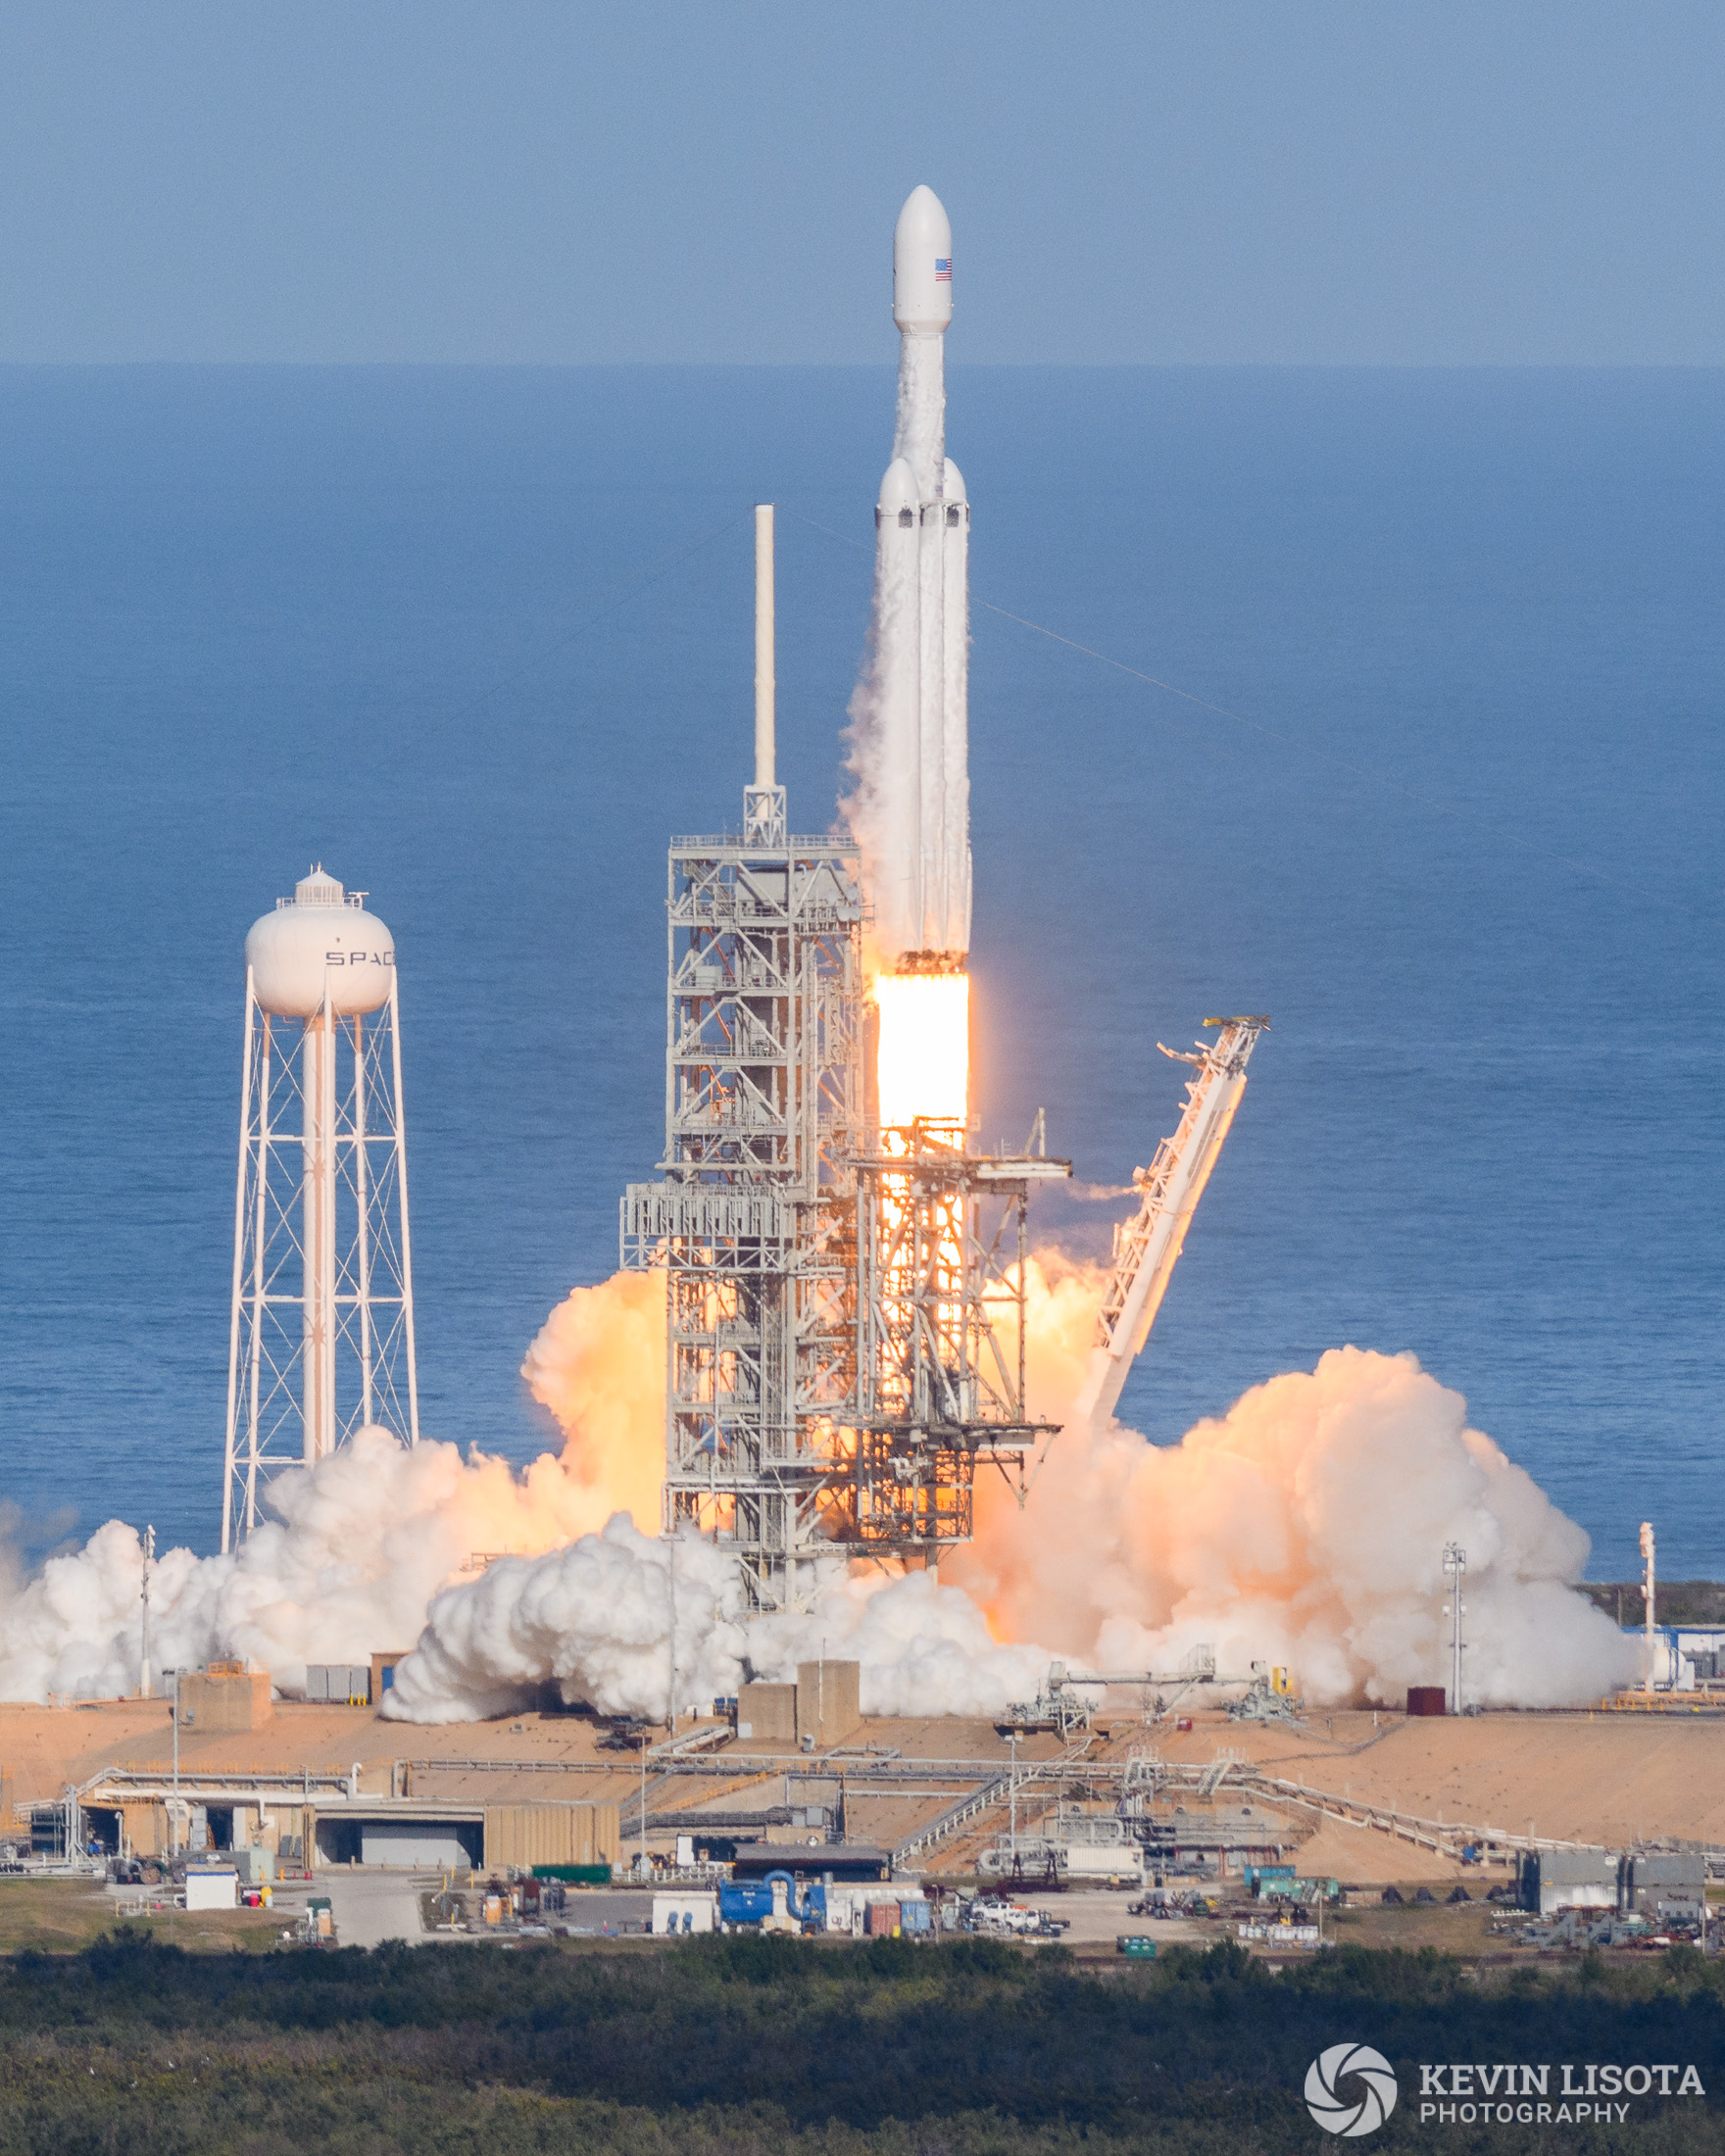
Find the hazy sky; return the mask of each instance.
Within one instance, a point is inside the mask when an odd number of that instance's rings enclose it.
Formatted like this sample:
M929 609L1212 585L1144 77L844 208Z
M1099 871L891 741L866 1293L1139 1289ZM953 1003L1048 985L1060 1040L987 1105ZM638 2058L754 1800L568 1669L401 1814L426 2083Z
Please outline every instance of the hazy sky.
M956 360L1097 362L1725 363L1721 204L1725 197L1725 8L1716 0L1186 0L820 3L616 0L603 7L535 0L13 0L0 8L0 360L852 362L889 357L889 231L901 198L921 179L942 193L956 225Z

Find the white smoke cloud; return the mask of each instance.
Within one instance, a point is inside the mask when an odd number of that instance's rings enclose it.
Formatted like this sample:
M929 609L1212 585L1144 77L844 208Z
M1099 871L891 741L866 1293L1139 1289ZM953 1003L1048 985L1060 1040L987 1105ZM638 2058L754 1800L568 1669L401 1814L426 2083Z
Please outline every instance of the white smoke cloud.
M561 1456L543 1454L520 1473L499 1458L429 1441L409 1451L384 1431L365 1430L315 1467L280 1474L270 1487L271 1517L229 1557L201 1558L180 1547L159 1557L151 1579L151 1660L157 1670L241 1656L269 1666L279 1690L301 1691L307 1663L365 1660L372 1651L412 1647L434 1594L478 1555L556 1548L606 1525L619 1506L638 1505L645 1524L656 1525L663 1434L664 1281L622 1274L594 1288L577 1289L552 1314L523 1366L531 1389L571 1433ZM120 1695L136 1690L140 1676L142 1549L136 1530L113 1520L77 1550L54 1557L26 1582L0 1565L0 1699Z
M373 1650L410 1646L419 1636L431 1595L478 1550L536 1547L579 1532L591 1507L585 1493L548 1456L518 1476L506 1462L428 1442L410 1452L384 1431L370 1428L314 1468L278 1476L271 1492L275 1512L232 1556L200 1559L187 1549L171 1549L158 1560L151 1578L151 1659L156 1668L199 1665L214 1656L249 1657L269 1667L281 1690L302 1690L307 1663L365 1659ZM111 1696L136 1689L140 1669L142 1551L135 1529L112 1520L76 1551L55 1557L0 1606L0 1697Z
M762 1673L790 1679L797 1664L826 1657L860 1661L862 1712L879 1716L990 1715L1036 1694L1049 1668L1049 1650L1029 1643L1004 1644L994 1640L983 1612L967 1593L922 1571L888 1577L874 1571L849 1578L836 1571L807 1617L764 1621L751 1636L751 1654Z
M671 1543L645 1536L620 1512L602 1531L532 1560L503 1559L473 1583L451 1586L432 1599L418 1646L398 1667L383 1711L392 1718L418 1722L466 1721L506 1712L543 1685L556 1684L567 1703L586 1702L603 1712L665 1714L672 1702L673 1672L678 1712L735 1690L746 1647L736 1566L710 1543L690 1535Z
M978 1481L976 1544L947 1558L941 1579L821 1566L809 1614L743 1621L733 1567L710 1544L687 1538L675 1549L675 1687L682 1707L733 1690L749 1675L785 1679L818 1655L862 1661L863 1707L871 1713L991 1713L1036 1692L1052 1655L1117 1670L1172 1669L1201 1642L1230 1671L1257 1660L1289 1665L1313 1702L1401 1701L1409 1684L1448 1682L1441 1549L1452 1539L1467 1548L1468 1687L1483 1704L1546 1705L1585 1700L1639 1673L1635 1646L1576 1592L1589 1542L1490 1440L1467 1426L1464 1400L1403 1356L1337 1348L1309 1372L1277 1376L1165 1449L1116 1427L1092 1442L1061 1436L1022 1512L994 1480ZM552 1314L523 1366L532 1389L564 1425L568 1442L524 1469L434 1442L408 1452L380 1430L271 1486L276 1515L228 1558L166 1552L152 1577L152 1661L158 1668L242 1655L269 1667L283 1691L302 1689L306 1666L408 1647L389 1711L417 1720L468 1720L517 1709L547 1683L607 1712L663 1713L671 1687L672 1600L668 1548L657 1537L663 1435L663 1282L628 1274L574 1294ZM0 1563L0 1698L116 1695L138 1685L142 1555L136 1531L116 1520L25 1582ZM1032 1409L1060 1421L1083 1372L1102 1274L1046 1257L1032 1271ZM473 1571L475 1554L516 1553Z
M1029 1628L1094 1667L1172 1672L1198 1644L1214 1646L1219 1668L1244 1675L1252 1660L1291 1666L1308 1700L1401 1704L1409 1684L1447 1684L1450 1678L1442 1550L1453 1540L1466 1548L1466 1695L1482 1704L1539 1706L1584 1701L1638 1674L1636 1647L1572 1586L1585 1570L1590 1542L1486 1436L1467 1427L1465 1399L1424 1372L1415 1358L1343 1348L1326 1352L1312 1372L1281 1375L1248 1392L1222 1418L1203 1421L1176 1446L1158 1447L1116 1426L1090 1441L1073 1432L1059 1438L1024 1511L993 1485L978 1485L978 1539L948 1565L1009 1638ZM1034 1278L1036 1407L1058 1421L1078 1389L1099 1275L1059 1264Z
M1048 1668L1049 1653L1037 1647L997 1645L973 1600L924 1573L850 1577L842 1560L820 1567L810 1611L744 1619L737 1568L713 1544L687 1533L676 1542L674 1587L668 1543L644 1537L620 1514L601 1533L531 1560L495 1563L480 1581L455 1584L433 1598L418 1648L397 1667L385 1715L415 1722L468 1721L506 1712L546 1684L604 1712L665 1715L674 1687L679 1713L735 1691L748 1677L791 1682L799 1664L823 1657L861 1662L862 1711L882 1715L987 1714L1035 1692Z

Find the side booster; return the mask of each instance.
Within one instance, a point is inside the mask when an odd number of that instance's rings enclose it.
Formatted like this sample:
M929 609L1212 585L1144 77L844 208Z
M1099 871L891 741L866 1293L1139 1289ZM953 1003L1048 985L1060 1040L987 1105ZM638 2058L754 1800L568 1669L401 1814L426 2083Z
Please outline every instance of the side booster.
M887 955L961 957L969 948L971 875L968 831L967 724L967 553L970 511L961 475L945 454L944 336L952 316L952 242L949 219L933 191L921 184L909 196L897 222L894 247L894 316L901 347L894 455L876 503L877 573L880 596L878 669L887 733L884 749L891 822L909 837L888 887L876 893L877 930Z

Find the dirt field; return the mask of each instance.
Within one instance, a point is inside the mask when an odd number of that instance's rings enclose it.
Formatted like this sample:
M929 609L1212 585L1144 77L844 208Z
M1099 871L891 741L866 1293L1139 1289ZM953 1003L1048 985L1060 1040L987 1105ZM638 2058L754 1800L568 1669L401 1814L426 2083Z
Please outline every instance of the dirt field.
M0 1878L0 1952L11 1953L31 1948L46 1951L73 1951L89 1944L117 1926L116 1901L107 1891L82 1881ZM271 1910L168 1911L124 1919L187 1948L208 1948L221 1951L267 1949L276 1941L284 1924L279 1914Z
M1327 1912L1324 1931L1341 1944L1413 1951L1430 1946L1449 1955L1474 1956L1499 1944L1491 1933L1491 1921L1502 1913L1498 1906L1475 1902L1463 1905L1416 1905L1410 1900L1402 1908L1373 1903ZM1410 1897L1417 1882L1403 1882L1402 1890Z
M1725 1717L1583 1713L1503 1714L1425 1719L1356 1711L1314 1717L1306 1732L1229 1723L1219 1717L1199 1717L1190 1733L1145 1732L1138 1738L1170 1761L1207 1762L1227 1744L1263 1772L1326 1791L1430 1818L1515 1834L1621 1844L1641 1837L1674 1837L1725 1843ZM1112 1749L1125 1749L1124 1732Z
M1301 1847L1298 1862L1305 1877L1333 1878L1345 1883L1389 1882L1444 1886L1470 1876L1469 1869L1438 1853L1365 1828L1326 1819Z
M357 1762L365 1795L389 1791L393 1763L412 1762L407 1777L412 1793L461 1799L507 1773L515 1799L580 1797L626 1803L640 1786L635 1755L600 1749L601 1729L586 1716L527 1714L486 1723L426 1727L386 1720L371 1709L278 1700L268 1724L247 1734L182 1732L178 1758L186 1778L228 1771L296 1774L303 1768L346 1776ZM53 1800L107 1766L167 1770L172 1761L172 1726L168 1702L127 1700L43 1706L0 1703L0 1762L18 1799ZM847 1743L849 1753L868 1746L905 1756L1005 1764L1008 1747L991 1723L958 1719L920 1718L867 1721ZM761 1758L761 1788L787 1767L805 1772L810 1760L773 1743L743 1740L725 1746L729 1761ZM748 1787L731 1777L706 1785L696 1776L670 1801L688 1809ZM1048 1734L1026 1740L1021 1755L1026 1766L1060 1752L1060 1740Z

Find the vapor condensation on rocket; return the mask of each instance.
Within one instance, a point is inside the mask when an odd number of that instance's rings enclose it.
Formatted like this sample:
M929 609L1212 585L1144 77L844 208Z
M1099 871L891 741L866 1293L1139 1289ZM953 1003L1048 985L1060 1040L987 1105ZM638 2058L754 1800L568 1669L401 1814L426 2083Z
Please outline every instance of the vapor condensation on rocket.
M967 760L967 555L969 508L960 469L945 455L944 335L952 317L952 241L948 215L929 187L920 184L908 199L897 221L894 248L894 318L902 336L894 455L881 485L876 513L877 565L870 751L864 782L870 794L876 939L889 965L912 956L957 963L968 950L971 895Z

